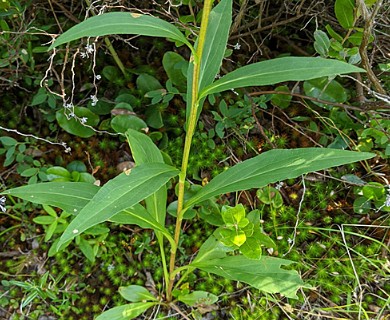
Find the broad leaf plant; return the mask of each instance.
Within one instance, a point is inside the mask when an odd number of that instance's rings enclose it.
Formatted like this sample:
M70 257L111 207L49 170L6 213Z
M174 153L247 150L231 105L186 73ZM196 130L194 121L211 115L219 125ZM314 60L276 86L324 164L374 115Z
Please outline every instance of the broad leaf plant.
M297 290L305 285L296 271L282 269L293 261L262 255L262 249L275 246L273 241L261 231L259 214L257 210L247 213L242 205L223 208L221 215L223 222L203 244L192 262L185 265L177 265L177 255L182 229L182 222L186 211L206 200L227 193L256 188L311 172L371 158L374 154L323 148L312 148L273 150L261 154L231 167L217 176L190 197L184 197L190 148L203 103L208 95L242 87L272 85L280 82L309 80L321 77L334 77L341 74L363 72L364 70L344 62L316 57L284 57L243 66L215 80L219 72L226 48L232 17L232 0L222 0L213 8L213 0L204 0L201 26L196 41L193 45L176 26L154 16L124 12L111 12L89 18L59 36L51 46L50 50L68 42L84 37L94 37L115 34L131 34L166 38L187 46L191 52L187 77L186 112L186 133L181 168L177 169L164 163L164 159L159 149L146 134L130 129L125 133L136 165L133 169L123 172L101 187L81 182L51 182L19 187L3 192L36 203L54 206L76 215L55 245L58 251L63 248L73 239L91 227L107 221L122 224L134 224L154 231L159 244L161 261L164 272L164 291L158 298L143 287L133 285L120 288L120 293L130 303L107 310L99 316L97 320L132 319L158 304L167 306L178 301L194 306L198 301L214 303L217 297L207 292L199 291L180 293L180 285L193 270L200 269L233 280L242 282L269 293L279 293L290 298L296 298ZM176 223L174 235L166 229L167 182L178 177L178 187ZM165 246L170 247L170 256L165 255Z

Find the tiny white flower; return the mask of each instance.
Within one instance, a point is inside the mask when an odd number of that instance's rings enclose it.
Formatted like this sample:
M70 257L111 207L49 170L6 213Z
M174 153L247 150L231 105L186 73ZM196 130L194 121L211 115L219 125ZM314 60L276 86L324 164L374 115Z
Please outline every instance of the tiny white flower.
M86 117L82 117L81 119L80 117L80 122L81 124L85 124L87 122L88 118Z
M89 44L86 46L85 47L87 54L92 54L94 51L94 47L91 45Z
M0 210L4 213L6 212L6 208L5 205L6 201L6 197L4 196L3 195L0 199Z
M283 187L284 183L285 182L281 182L277 183L277 185L275 187L275 189L279 190Z
M290 245L294 242L293 241L291 238L288 238L287 241Z
M90 97L92 101L91 105L94 106L96 105L99 100L98 99L95 95L91 95Z
M71 112L68 114L69 118L74 118L75 116L74 112Z
M69 104L65 104L64 107L66 109L72 109L73 108L73 104L71 103L67 103Z
M70 153L71 152L71 148L67 146L68 145L64 142L61 142L61 144L65 149L65 153Z
M98 80L102 79L101 78L101 74L100 76L99 74L94 77Z
M234 45L233 49L234 47L234 50L240 50L241 46L238 42Z
M88 54L85 52L80 52L80 55L82 59L84 59L88 57Z

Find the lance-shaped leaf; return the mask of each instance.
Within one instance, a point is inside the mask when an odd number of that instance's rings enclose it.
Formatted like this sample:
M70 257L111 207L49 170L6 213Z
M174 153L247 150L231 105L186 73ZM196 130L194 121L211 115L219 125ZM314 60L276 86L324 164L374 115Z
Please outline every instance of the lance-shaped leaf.
M280 267L294 262L291 261L272 257L264 256L259 260L252 260L240 255L241 256L228 256L221 258L195 261L189 265L207 272L213 273L228 279L246 283L260 290L270 293L280 293L289 298L297 298L296 292L300 288L304 286L304 284L297 272L293 270L285 270Z
M185 209L193 205L214 196L230 192L263 187L271 183L297 177L303 174L345 164L368 159L376 155L372 153L356 152L335 149L315 148L304 148L300 149L283 149L272 150L259 155L251 159L247 160L232 167L220 174L212 180L196 194L185 203Z
M62 44L84 37L92 37L103 36L113 34L132 34L157 37L169 38L186 44L192 51L192 47L184 35L173 25L168 22L152 16L134 13L120 12L111 12L89 18L71 28L57 38L54 43L50 46L49 50L54 48Z
M129 320L135 318L144 312L148 309L157 304L156 302L136 302L115 307L106 311L97 317L96 316L96 320Z
M140 165L144 163L164 163L162 155L160 151L150 138L145 134L135 130L129 129L125 134L132 152L132 155L136 164Z
M51 205L60 208L70 213L78 213L93 197L98 192L99 187L90 183L76 182L49 182L37 184L29 185L7 190L0 194L15 196L33 203Z
M45 205L52 205L70 213L76 214L82 210L86 205L95 195L98 191L99 187L89 183L75 182L49 182L32 185L28 185L4 191L2 194L14 196L35 203ZM143 206L137 204L132 207L118 213L111 217L108 221L121 224L134 224L144 228L149 228L157 231L161 231L169 240L174 242L169 232L153 217L149 213Z
M212 83L219 72L225 52L227 44L230 26L232 21L232 0L223 0L211 10L209 17L209 22L207 28L204 47L202 54L201 61L198 88L199 92L204 88ZM187 82L187 124L190 114L190 109L192 98L193 65L191 62L188 69ZM199 104L197 116L198 118L202 108L203 100Z
M136 167L129 172L123 173L111 180L103 186L93 198L80 212L67 228L61 237L58 247L64 243L72 239L87 229L95 225L108 220L116 214L126 209L131 207L152 194L164 185L170 179L178 174L178 170L168 165L157 163L145 164Z
M200 99L210 94L241 87L269 85L287 81L297 81L308 80L321 77L357 72L364 72L364 70L347 63L340 61L321 58L307 57L284 57L251 64L240 68L227 74L204 89L200 94Z
M135 161L136 165L140 165L144 163L164 163L164 161L161 152L153 142L146 134L131 129L126 132L126 137L132 152L132 155ZM164 225L166 215L167 193L166 187L162 185L162 187L146 199L145 200L148 211L160 224Z
M288 297L296 298L296 291L303 286L303 282L296 271L285 270L280 267L283 265L290 265L292 261L271 257L264 256L257 260L254 260L241 255L237 256L226 255L233 249L225 247L212 234L201 247L196 257L192 263L187 266L191 269L194 268L199 268L205 271L216 274L228 279L244 282L266 292L274 293L278 292L283 294Z
M206 86L210 85L214 80L220 69L227 45L229 31L232 19L232 0L222 0L218 5L213 8L209 16L209 22L207 28L204 48L202 53L200 70L199 81L199 89L200 91Z

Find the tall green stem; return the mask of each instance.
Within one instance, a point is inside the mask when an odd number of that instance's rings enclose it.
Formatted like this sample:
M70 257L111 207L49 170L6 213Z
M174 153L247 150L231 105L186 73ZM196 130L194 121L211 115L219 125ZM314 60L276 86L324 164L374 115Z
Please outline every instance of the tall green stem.
M198 95L200 70L203 50L205 42L206 34L210 13L212 8L213 0L205 0L203 9L201 25L195 57L193 55L193 74L191 94L190 116L188 118L187 130L185 140L182 162L181 171L179 175L178 203L176 224L174 238L177 247L171 250L170 263L170 280L168 286L167 300L170 301L172 298L172 290L174 282L174 275L176 255L184 212L183 210L184 200L185 181L186 179L188 162L192 139L195 131L197 120L197 115L199 106Z

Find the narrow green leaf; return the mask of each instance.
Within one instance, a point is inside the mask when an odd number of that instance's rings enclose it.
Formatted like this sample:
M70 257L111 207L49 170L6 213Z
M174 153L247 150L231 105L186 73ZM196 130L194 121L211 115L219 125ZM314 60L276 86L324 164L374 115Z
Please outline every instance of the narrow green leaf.
M100 223L108 220L116 214L135 205L152 194L168 182L170 179L178 174L178 170L168 165L157 163L145 164L136 167L129 172L123 173L111 180L102 187L92 199L80 212L64 232L58 245L59 246L72 239L77 235L89 228Z
M267 185L271 183L297 177L303 174L349 163L369 159L376 155L372 153L356 152L343 150L312 148L305 148L301 149L292 149L272 150L259 155L251 159L247 160L232 167L220 174L212 180L196 194L186 202L185 208L188 208L195 204L217 195L254 188L259 188Z
M137 165L140 165L144 163L164 163L163 157L160 151L150 138L145 134L132 130L128 130L126 133L126 137L130 146L134 160ZM149 197L145 199L148 212L162 225L164 225L166 216L167 194L166 186L162 186L161 188L154 193Z
M156 304L156 302L136 302L138 303L133 303L115 307L106 311L97 317L96 316L96 320L127 320L135 318Z
M245 66L231 72L204 89L200 94L200 99L205 97L210 94L224 91L236 88L252 86L263 86L288 81L299 81L312 79L327 76L331 76L348 73L357 72L364 72L364 70L341 61L320 58L306 57L284 57L260 62Z
M202 54L199 79L199 91L213 82L220 69L226 48L229 34L229 31L232 19L232 0L223 0L213 8L209 16L209 22L207 27L204 50Z
M343 37L339 34L338 34L328 23L325 27L329 35L336 40L336 41L341 42L343 41Z
M46 242L50 240L54 233L57 228L58 224L57 220L56 220L47 228L46 233L44 240Z
M163 163L163 158L161 152L153 142L146 134L130 129L126 133L126 137L132 152L132 155L134 159L136 164L139 165L143 163Z
M45 225L49 225L53 223L53 222L57 219L51 216L45 215L44 216L40 216L33 218L33 221L38 224Z
M29 185L5 191L1 194L7 194L18 197L25 200L40 204L48 204L62 209L71 213L78 213L95 195L100 188L90 183L74 182L49 182L35 185ZM130 208L118 213L109 219L109 221L120 224L135 224L143 228L150 228L162 232L168 237L170 236L169 232L145 210L145 208L137 204ZM48 216L41 216L33 219L35 223L48 225L54 222L55 218Z
M89 243L88 241L83 238L80 238L79 248L87 259L91 261L93 263L95 262L95 258L94 251L92 247Z
M128 285L130 286L123 287L119 287L119 292L122 297L128 301L132 302L151 301L157 301L157 299L144 287L137 285Z
M84 37L92 37L103 36L113 34L132 34L156 37L170 38L170 39L181 42L192 48L192 47L185 37L173 24L152 16L133 13L121 12L111 12L89 18L73 27L58 37L48 50L50 50L62 44Z
M25 308L28 305L37 297L38 297L40 293L39 290L31 291L31 287L26 289L27 292L30 291L26 297L22 300L21 305L21 309Z
M280 267L294 262L291 261L272 257L264 256L259 260L255 260L249 259L243 256L227 256L219 259L210 259L191 263L190 266L198 268L204 271L216 274L230 280L238 281L246 283L260 290L270 293L280 293L289 298L297 299L296 291L305 285L295 270L285 270Z
M199 93L206 87L212 84L220 69L224 55L228 39L229 31L232 19L232 0L223 0L216 6L212 10L209 16L209 22L207 27L204 50L203 51L201 61L198 87ZM191 112L190 108L192 100L193 63L190 63L187 76L187 107L186 111L187 123ZM197 115L197 119L201 112L204 99L198 103L199 105Z
M62 209L71 213L78 213L93 197L98 191L100 188L90 183L78 182L46 182L48 183L43 183L31 185L27 185L2 192L1 194L14 196L34 203L51 205Z
M57 219L57 214L55 210L51 207L48 205L43 205L43 209L51 216Z

